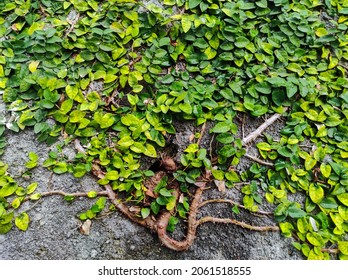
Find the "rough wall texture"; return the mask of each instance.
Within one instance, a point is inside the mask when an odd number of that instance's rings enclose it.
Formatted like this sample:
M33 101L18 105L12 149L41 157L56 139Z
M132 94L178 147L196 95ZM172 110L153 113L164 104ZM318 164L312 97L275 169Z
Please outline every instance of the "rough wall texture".
M283 237L277 232L254 232L231 225L213 224L206 224L201 226L198 231L198 235L193 245L187 252L174 252L162 246L155 235L147 230L132 223L120 214L115 212L110 215L93 221L90 234L86 235L81 234L79 230L81 222L76 215L86 210L94 201L84 198L77 199L71 203L66 202L59 196L43 198L37 202L29 202L22 206L27 210L31 218L30 228L25 232L14 229L6 235L0 235L0 259L297 259L301 258L300 253L293 248L290 240ZM29 151L38 152L41 163L46 158L50 148L35 140L35 135L30 131L25 131L18 134L7 133L8 146L1 160L9 164L9 172L13 177L25 171L24 163L28 160L27 156ZM69 192L96 190L100 188L93 178L86 176L79 180L70 175L54 175L48 170L38 167L32 171L31 178L26 180L21 177L16 179L25 186L34 181L39 182L39 191L56 190L62 190ZM225 204L213 209L215 215L225 216L232 211ZM247 214L240 213L237 219L255 223L254 217ZM272 220L263 219L258 223L263 224L272 223ZM73 150L65 149L65 154L73 156ZM225 195L234 195L232 192Z

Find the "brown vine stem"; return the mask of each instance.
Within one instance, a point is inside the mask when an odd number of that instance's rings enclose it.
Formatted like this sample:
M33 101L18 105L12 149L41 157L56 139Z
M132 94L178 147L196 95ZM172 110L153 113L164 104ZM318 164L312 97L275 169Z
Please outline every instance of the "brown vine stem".
M250 159L255 162L259 163L263 165L272 167L275 165L272 163L264 161L257 157L253 156L249 154L245 154L244 156Z
M200 225L201 225L207 222L217 223L234 224L240 226L240 227L255 231L279 231L279 227L277 226L255 226L248 224L244 222L238 221L234 219L228 218L220 218L208 216L202 218L197 221L197 226Z
M156 225L154 219L153 221L149 215L147 218L143 219L130 212L128 206L121 202L118 198L116 194L113 190L111 186L107 184L107 185L104 186L106 190L107 194L108 197L113 205L123 214L132 221L138 224L151 229L152 230L156 231Z
M173 250L178 251L183 251L188 249L192 244L196 236L196 232L198 224L196 219L197 213L204 188L197 188L194 197L190 206L190 210L188 216L187 226L188 226L186 237L184 240L180 241L175 240L169 237L166 230L170 216L171 216L170 212L165 212L160 218L157 223L157 230L158 236L162 243L167 247Z
M245 146L256 139L258 137L262 134L263 131L271 125L282 116L281 114L277 113L273 115L262 124L254 131L245 137L244 137L242 141L242 145ZM288 108L284 108L284 111L287 111Z
M200 208L208 204L215 203L224 203L231 204L233 206L238 206L239 208L246 209L245 206L242 205L232 200L226 199L210 199L212 200L207 200L201 203L198 207ZM271 212L263 211L259 210L261 211L253 212L254 213L262 215L273 215L273 213Z

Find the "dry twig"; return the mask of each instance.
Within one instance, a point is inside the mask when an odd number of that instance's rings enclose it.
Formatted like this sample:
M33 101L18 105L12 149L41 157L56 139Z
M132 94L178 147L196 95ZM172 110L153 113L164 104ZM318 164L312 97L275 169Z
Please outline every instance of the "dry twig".
M258 137L262 134L263 131L271 125L282 116L281 114L277 113L273 115L268 119L254 131L247 136L243 138L242 143L243 146L245 146L256 139ZM287 109L288 108L285 108L285 112Z
M274 164L269 162L264 161L257 157L253 156L249 154L245 154L244 156L252 160L253 161L254 161L263 165L269 166L272 167L274 166Z

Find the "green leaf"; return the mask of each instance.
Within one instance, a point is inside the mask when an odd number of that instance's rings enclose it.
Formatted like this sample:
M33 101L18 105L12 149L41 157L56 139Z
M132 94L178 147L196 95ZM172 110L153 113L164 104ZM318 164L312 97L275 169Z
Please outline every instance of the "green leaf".
M272 150L271 145L265 142L260 142L256 145L259 150L266 151L270 151Z
M172 194L169 190L165 188L161 188L159 192L159 194L165 197L171 197L172 195Z
M343 253L344 255L348 255L348 241L338 241L338 248L342 254Z
M231 170L232 171L228 171L225 175L225 178L229 181L234 182L232 183L239 182L240 182L240 179L238 175L235 171Z
M119 175L118 171L114 170L110 170L112 171L109 171L106 173L104 178L108 180L117 180L119 177Z
M192 9L198 6L202 1L203 0L188 0L189 9Z
M259 92L265 94L270 94L271 92L271 87L268 83L264 82L260 83L259 83L255 85L255 89Z
M106 197L103 197L99 198L95 204L95 205L98 209L99 212L103 210L105 206L106 202Z
M150 206L151 209L154 214L156 215L158 214L160 210L160 206L157 202L153 201Z
M93 198L97 197L97 192L93 191L89 191L87 194L88 198Z
M57 174L61 174L66 173L68 169L67 168L67 163L65 162L58 162L53 169L53 172Z
M157 153L156 150L153 145L147 143L145 148L146 148L144 153L145 155L150 157L155 158L157 157Z
M189 16L185 15L183 15L181 19L181 23L184 33L186 33L190 30L192 25L192 21L191 21Z
M124 116L121 119L121 121L124 125L129 126L138 126L140 121L137 117L131 114L128 114Z
M329 209L337 209L338 207L338 205L334 198L324 198L320 203L319 205L324 208Z
M192 106L188 103L183 103L179 104L179 106L180 110L189 115L193 114L192 113Z
M194 144L190 144L185 150L186 153L194 153L198 151L199 149L199 145L196 143L192 143Z
M67 85L65 89L67 94L70 99L73 99L78 95L79 91L78 87L69 85Z
M12 228L12 223L3 223L5 224L0 223L0 234L5 234L9 232Z
M72 109L74 101L71 99L68 99L64 101L63 102L61 105L60 110L63 114L66 114Z
M169 75L165 75L161 80L162 83L165 84L170 84L174 81L174 77L173 76L168 74Z
M250 42L246 37L242 36L238 37L237 37L236 41L234 43L236 47L241 48L245 48Z
M28 161L27 163L26 161L25 167L29 169L35 168L37 165L37 161Z
M320 168L321 173L325 178L329 178L331 174L331 171L332 169L330 165L325 163L321 163Z
M291 218L296 218L296 219L304 217L308 214L307 213L295 205L291 205L288 209L288 213Z
M317 164L317 160L311 157L312 156L307 156L305 160L305 169L308 170L312 170L315 165Z
M315 232L311 232L306 234L306 237L310 244L313 244L311 245L321 247L325 244L323 238L320 236L321 235Z
M76 110L75 110L70 113L69 121L72 123L76 123L79 122L83 119L86 114L87 113L82 111Z
M310 184L309 189L309 195L312 201L317 204L320 203L324 196L324 191L322 187L314 184Z
M9 183L5 185L0 188L0 198L9 196L13 194L17 190L18 186L17 184L13 183Z
M300 77L304 75L305 73L305 72L299 64L294 63L290 63L285 67L289 70L293 72L296 72Z
M17 209L21 204L21 199L18 197L17 197L12 201L11 206L15 209ZM1 218L1 213L0 216Z
M124 15L129 19L132 21L137 21L138 19L138 13L135 11L124 11Z
M209 131L212 133L224 133L230 131L231 127L231 125L226 122L219 122Z
M134 144L134 140L131 138L132 137L128 135L124 137L117 142L117 144L123 148L125 148L129 147Z
M224 175L225 175L223 171L221 170L212 169L212 174L216 180L220 180L220 181L224 180Z
M348 206L348 193L341 193L343 194L338 194L337 197L340 202L346 206Z
M146 148L145 148L144 144L139 142L136 142L129 148L136 153L144 153Z
M28 187L27 185L26 192L28 194L29 194L33 193L36 189L38 185L38 184L37 182L33 182L35 183L31 183Z
M30 200L35 200L33 201L38 200L41 198L41 194L39 193L34 193L36 194L32 194L30 197Z
M150 209L146 207L147 208L142 208L141 211L141 215L143 219L147 218L150 214Z
M292 232L294 229L293 225L291 223L287 222L283 222L279 223L279 225L281 232L284 236L289 238L290 236L291 238Z
M172 197L168 198L168 203L166 204L166 208L169 212L170 211L174 209L177 203L176 204L176 199L173 195Z
M39 157L36 153L32 152L29 152L29 159L33 161L37 161L39 158Z
M27 213L24 212L15 218L15 224L20 230L25 231L27 230L29 225L30 219Z

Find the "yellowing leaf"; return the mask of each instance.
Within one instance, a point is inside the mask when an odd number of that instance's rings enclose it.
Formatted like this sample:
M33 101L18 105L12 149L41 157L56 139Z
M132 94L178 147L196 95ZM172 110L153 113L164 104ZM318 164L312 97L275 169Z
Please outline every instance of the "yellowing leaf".
M311 184L309 187L309 195L311 199L314 203L320 203L324 196L324 191L322 187L320 186L314 185L316 184Z
M341 193L343 194L338 194L337 197L340 202L346 206L348 206L348 193Z
M29 65L29 70L32 74L33 73L37 70L37 68L40 63L40 61L32 61Z
M45 24L44 22L34 22L28 30L28 34L31 35L36 31L38 30L42 30L44 28Z
M154 147L155 146L153 146L150 144L146 144L146 148L144 154L150 157L156 158L157 157L157 153Z
M308 156L305 160L305 169L307 170L311 170L316 164L317 162L318 161L310 156Z
M320 170L322 174L325 178L328 178L330 176L331 172L332 169L330 165L325 163L322 163L320 166Z
M204 51L206 52L204 52L207 57L208 60L210 60L214 58L217 54L217 51L210 47L209 47Z
M25 231L26 231L29 225L30 219L27 213L24 212L17 216L15 220L15 224L20 230Z
M190 20L189 16L187 16L183 15L181 19L181 23L184 33L187 33L190 29L192 25L192 21Z
M315 32L315 34L319 37L320 37L324 36L328 34L328 31L324 28L318 28Z
M338 248L342 254L343 253L344 255L348 255L348 241L338 241Z

